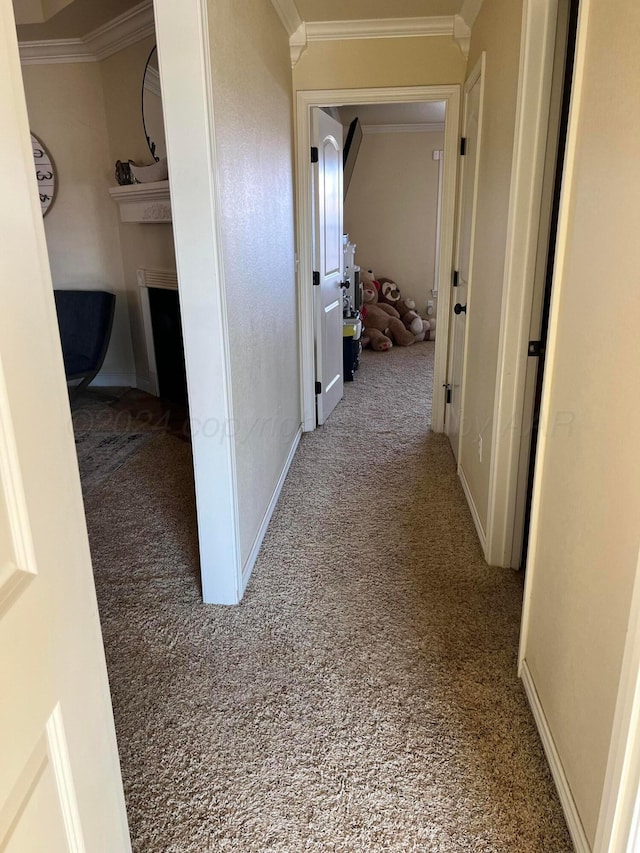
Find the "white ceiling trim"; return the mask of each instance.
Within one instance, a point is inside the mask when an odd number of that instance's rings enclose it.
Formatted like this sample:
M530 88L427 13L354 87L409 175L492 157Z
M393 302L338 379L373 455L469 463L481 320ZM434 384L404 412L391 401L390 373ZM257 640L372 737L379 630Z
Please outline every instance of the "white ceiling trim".
M272 4L277 12L288 35L292 37L303 23L297 8L295 4L294 0L271 0Z
M97 61L95 55L89 51L83 39L59 39L61 40L25 41L19 43L20 60L22 65L30 65L90 62Z
M370 124L369 125L363 124L362 129L364 135L373 134L396 133L415 133L444 132L445 126L445 122L426 122L424 123L400 124L382 124L378 125Z
M306 27L308 42L319 41L350 39L390 38L404 37L453 35L454 21L453 16L433 16L431 17L399 18L341 21L307 22Z
M155 33L152 0L144 1L106 24L87 34L82 39L66 39L19 42L20 57L22 65L66 63L100 61Z

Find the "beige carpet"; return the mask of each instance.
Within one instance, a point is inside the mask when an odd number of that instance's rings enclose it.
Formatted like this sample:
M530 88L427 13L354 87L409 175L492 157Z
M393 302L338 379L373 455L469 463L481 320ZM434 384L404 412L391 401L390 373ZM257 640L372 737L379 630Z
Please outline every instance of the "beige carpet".
M363 366L327 426L302 441L241 607L206 607L199 602L189 445L167 434L155 438L86 497L87 509L134 851L142 853L228 851L272 853L395 851L564 853L572 848L515 666L523 579L513 571L488 568L484 563L446 439L427 431L427 402L433 355L433 343L383 354L365 353Z

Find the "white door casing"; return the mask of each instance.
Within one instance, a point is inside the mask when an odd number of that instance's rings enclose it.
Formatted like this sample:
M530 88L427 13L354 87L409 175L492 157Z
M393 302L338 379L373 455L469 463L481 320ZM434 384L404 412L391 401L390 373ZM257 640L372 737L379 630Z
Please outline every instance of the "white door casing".
M447 381L450 398L446 408L445 430L450 440L454 455L458 462L464 403L464 382L466 370L467 315L471 305L471 291L476 213L479 159L481 143L482 111L485 56L484 52L465 83L463 98L463 136L466 148L461 161L456 249L457 286L451 286L450 332L449 339L449 359Z
M343 356L342 333L343 299L341 285L343 277L343 164L342 160L343 142L343 126L321 109L312 110L312 141L318 153L312 172L314 191L314 273L318 273L318 284L314 286L315 304L316 391L318 425L324 424L343 395Z
M3 290L0 317L0 757L0 849L17 853L68 851L98 853L126 853L130 847L113 720L58 330L38 193L36 185L11 0L0 0L0 110L3 116L0 155L10 165L4 186L5 198L0 223L0 276Z

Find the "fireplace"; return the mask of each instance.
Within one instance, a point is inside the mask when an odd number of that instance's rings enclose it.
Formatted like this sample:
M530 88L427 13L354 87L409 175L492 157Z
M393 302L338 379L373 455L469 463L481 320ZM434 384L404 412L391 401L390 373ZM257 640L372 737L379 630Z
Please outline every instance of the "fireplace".
M177 274L172 271L140 269L138 273L144 332L149 372L149 391L157 396L172 402L187 405L186 374L178 292Z

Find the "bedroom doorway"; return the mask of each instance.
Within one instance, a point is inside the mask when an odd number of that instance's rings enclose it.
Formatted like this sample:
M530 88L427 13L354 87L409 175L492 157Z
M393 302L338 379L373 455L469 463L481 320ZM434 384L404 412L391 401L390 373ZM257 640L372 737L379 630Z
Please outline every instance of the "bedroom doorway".
M368 133L380 143L388 142L391 133L407 138L433 134L434 145L423 145L436 172L435 189L440 193L439 216L434 216L433 229L435 234L429 257L421 261L422 271L429 269L429 275L413 276L412 290L402 293L402 282L398 281L402 296L414 300L418 315L427 318L436 309L441 320L434 345L433 390L431 429L436 432L443 432L446 402L444 390L446 375L451 275L453 252L455 196L458 150L459 86L438 86L394 89L348 90L317 92L299 92L297 101L298 223L302 396L304 430L313 431L318 423L316 407L317 394L322 393L323 353L317 346L316 318L325 319L324 313L318 314L313 275L320 243L316 217L320 190L333 186L329 180L324 184L315 165L315 149L321 149L324 143L313 138L312 119L315 110L330 114L340 127L333 135L348 138L349 127L359 112L365 119ZM367 278L369 269L376 275L394 280L411 277L400 259L385 262L394 270L374 269L386 257L377 252L381 239L376 239L375 229L364 226L365 244L358 247L353 234L357 255L351 260ZM340 210L340 240L357 217L357 209L371 206L357 189L353 190L356 203L352 205L349 198ZM349 297L358 303L357 290L352 287Z

